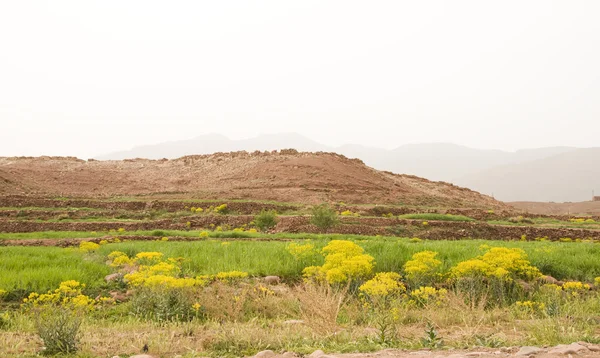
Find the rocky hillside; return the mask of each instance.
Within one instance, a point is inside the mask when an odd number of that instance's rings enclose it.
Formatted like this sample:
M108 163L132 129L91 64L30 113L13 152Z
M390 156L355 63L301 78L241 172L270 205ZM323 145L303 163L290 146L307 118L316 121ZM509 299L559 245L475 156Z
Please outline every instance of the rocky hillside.
M397 204L450 207L468 207L494 209L505 208L504 204L476 192L447 183L431 181L417 177L378 171L365 165L361 160L347 158L334 153L308 153L291 150L284 150L277 152L235 152L181 157L173 160L157 160L137 159L118 161L83 160L71 157L0 157L0 195L19 194L79 197L135 196L146 195L180 198L246 199L309 203L332 202Z

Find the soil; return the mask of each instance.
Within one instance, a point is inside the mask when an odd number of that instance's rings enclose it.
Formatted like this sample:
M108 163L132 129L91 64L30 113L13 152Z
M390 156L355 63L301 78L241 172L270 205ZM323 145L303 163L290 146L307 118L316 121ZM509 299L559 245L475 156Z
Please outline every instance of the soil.
M237 152L206 155L188 156L172 160L155 160L137 159L118 161L86 161L71 157L0 157L0 195L23 195L81 197L144 196L168 198L205 199L247 199L314 204L324 202L344 202L358 204L374 203L456 208L476 208L500 210L511 210L507 205L471 190L442 182L433 182L419 177L382 172L366 166L361 160L347 158L334 153L304 153L293 150L283 150L278 152Z

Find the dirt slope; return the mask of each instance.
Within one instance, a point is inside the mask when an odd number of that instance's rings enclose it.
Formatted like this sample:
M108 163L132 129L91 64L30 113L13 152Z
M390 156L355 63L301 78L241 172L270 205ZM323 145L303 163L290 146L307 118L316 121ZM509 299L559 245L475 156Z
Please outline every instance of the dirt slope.
M209 155L188 156L172 160L154 160L140 159L117 161L86 161L70 157L0 157L0 194L25 194L75 197L151 195L176 198L254 199L309 203L330 202L399 204L452 207L468 207L494 209L507 208L504 204L470 190L445 183L433 182L417 177L378 171L364 165L360 160L352 159L333 153L300 153L293 150L283 150L279 152L245 152L217 153Z

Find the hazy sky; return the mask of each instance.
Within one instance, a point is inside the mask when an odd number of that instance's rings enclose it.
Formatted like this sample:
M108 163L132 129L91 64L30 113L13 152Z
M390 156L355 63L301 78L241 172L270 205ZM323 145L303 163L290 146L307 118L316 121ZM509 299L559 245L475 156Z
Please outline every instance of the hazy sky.
M307 1L108 1L46 1L0 1L0 155L76 155L84 158L138 145L190 138L215 131L234 139L250 137L260 133L297 132L328 145L352 143L391 148L407 143L447 141L479 148L512 149L555 145L600 146L600 1L480 1Z

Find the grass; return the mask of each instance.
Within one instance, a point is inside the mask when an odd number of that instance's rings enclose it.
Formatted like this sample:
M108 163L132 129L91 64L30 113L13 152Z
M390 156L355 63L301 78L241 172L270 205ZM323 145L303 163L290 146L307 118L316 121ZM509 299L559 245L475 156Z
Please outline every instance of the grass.
M25 292L36 291L46 291L57 287L60 282L70 279L74 279L86 284L90 287L98 287L102 282L102 278L111 271L100 258L94 259L76 249L67 249L55 247L0 247L0 287L7 291L21 291Z
M222 271L241 270L255 276L278 275L289 281L300 280L302 269L306 266L321 262L322 258L315 258L313 262L295 262L286 249L287 241L255 241L235 240L225 243L215 240L204 240L193 242L133 241L103 245L97 254L85 254L76 249L67 249L52 247L0 247L0 288L7 290L42 291L54 287L61 281L75 279L85 283L91 288L98 288L102 283L102 278L111 271L104 263L106 256L113 251L122 251L132 256L141 251L160 251L167 257L185 257L184 269L189 275L212 274ZM568 279L592 282L595 277L600 276L600 245L588 243L531 242L502 242L486 240L446 241L428 241L412 242L408 239L337 235L315 235L285 234L301 241L309 236L317 249L326 245L329 239L353 239L375 258L377 271L400 271L405 262L415 253L426 250L437 251L444 264L444 269L448 269L460 262L481 254L480 245L513 247L522 248L527 252L532 263L544 273L559 279Z
M414 214L408 214L400 215L399 218L404 219L408 219L430 221L461 221L466 222L475 221L475 219L466 216L460 215L445 214L431 213L416 213Z

